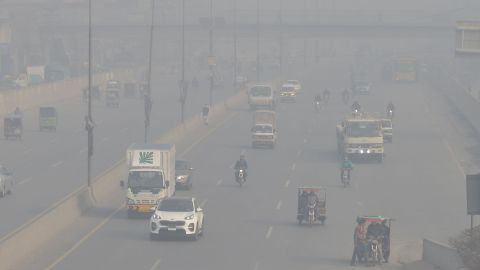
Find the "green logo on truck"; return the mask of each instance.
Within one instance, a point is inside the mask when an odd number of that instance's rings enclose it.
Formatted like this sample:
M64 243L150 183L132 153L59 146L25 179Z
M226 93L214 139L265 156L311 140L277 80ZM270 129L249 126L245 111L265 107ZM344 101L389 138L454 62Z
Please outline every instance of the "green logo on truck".
M140 152L139 157L139 163L142 164L153 164L153 152Z

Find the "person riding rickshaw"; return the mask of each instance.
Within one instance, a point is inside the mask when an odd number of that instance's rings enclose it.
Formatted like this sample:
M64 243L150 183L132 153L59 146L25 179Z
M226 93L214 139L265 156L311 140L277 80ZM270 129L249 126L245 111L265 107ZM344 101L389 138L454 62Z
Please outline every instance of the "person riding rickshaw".
M351 265L355 265L360 262L370 265L374 265L384 263L388 263L390 252L390 234L391 222L393 219L381 216L361 216L357 218L357 225L354 234L354 249L351 262Z
M4 117L4 135L5 139L7 139L12 138L21 139L23 131L22 116L18 114L8 116Z
M303 222L307 223L311 225L315 222L318 221L323 225L326 219L326 189L322 187L298 187L298 199L297 218L299 225Z
M57 112L55 108L53 107L40 107L39 112L39 127L40 131L47 130L49 130L56 131L57 123Z

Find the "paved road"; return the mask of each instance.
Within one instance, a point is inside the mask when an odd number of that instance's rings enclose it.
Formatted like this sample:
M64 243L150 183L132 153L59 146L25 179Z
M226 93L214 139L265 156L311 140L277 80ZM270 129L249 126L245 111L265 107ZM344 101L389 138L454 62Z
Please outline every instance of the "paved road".
M38 132L38 111L25 111L24 135L21 141L6 140L0 139L0 162L14 173L15 183L13 190L13 195L0 199L0 215L4 217L0 223L0 239L4 236L73 191L86 184L86 134L84 127L85 106L79 98L65 101L59 104L54 104L57 108L59 115L58 132ZM111 166L118 160L124 157L125 149L134 141L143 141L144 128L143 123L144 116L143 99L130 99L122 98L120 102L120 108L106 108L103 100L93 104L93 114L97 127L95 131L95 154L93 160L93 176L97 175ZM177 76L162 76L154 77L153 88L154 102L151 121L151 135L155 136L177 125L180 120L179 112ZM208 100L207 80L201 82L201 88L197 90L191 89L186 106L187 117L200 112L201 108ZM231 90L217 89L214 94L215 101L225 97L231 94Z
M352 235L356 216L364 214L391 216L396 219L392 228L392 263L378 269L399 269L401 260L416 259L414 252L418 242L425 237L443 241L466 226L463 171L460 160L466 157L462 125L452 125L456 120L437 93L427 83L403 84L375 81L371 96L357 97L365 109L371 111L382 111L389 100L396 102L398 112L395 121L394 143L387 145L387 156L383 164L355 164L352 186L346 189L340 186L335 140L335 125L349 110L340 101L339 92L335 92L330 104L319 114L315 114L310 103L314 95L312 89L319 85L342 90L348 77L349 63L339 61L332 65L325 64L302 75L305 91L295 104L283 104L278 108L279 130L278 148L271 150L250 149L250 127L251 115L246 106L239 109L234 119L222 126L206 140L186 154L196 169L196 179L193 190L178 194L196 196L204 206L206 213L206 235L197 242L171 240L154 242L149 240L147 220L127 220L125 211L119 211L93 230L91 235L81 239L73 249L59 259L53 269L300 269L352 269L348 264L352 248ZM296 187L304 185L322 185L328 188L327 217L326 226L298 226L295 219L296 207ZM245 187L240 188L233 183L231 165L244 150L250 165L250 177Z

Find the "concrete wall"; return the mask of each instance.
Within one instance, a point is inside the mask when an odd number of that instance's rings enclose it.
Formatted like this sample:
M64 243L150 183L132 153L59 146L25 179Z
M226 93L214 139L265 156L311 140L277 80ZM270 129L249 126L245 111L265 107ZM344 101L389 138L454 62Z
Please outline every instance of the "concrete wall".
M93 206L101 205L101 201L107 201L119 191L119 181L125 177L126 171L125 160L121 160L94 180L93 191L83 186L55 204L0 240L0 269L13 269L26 258L47 245L49 240L61 232L65 232L68 227L79 219L85 211ZM228 108L235 107L243 103L246 104L246 96L243 91L215 105L211 110L209 126L204 126L200 115L196 115L188 119L184 125L180 125L170 130L154 141L158 142L176 143L177 152L179 156L215 130L215 126L220 126L223 122L234 113L228 113Z
M77 77L55 82L41 84L15 90L5 91L0 92L0 116L4 116L13 112L17 106L23 111L24 110L36 109L41 106L53 105L57 102L67 99L79 97L81 96L83 88L87 87L88 83L88 78L85 76L81 77ZM124 80L124 78L131 78L134 70L122 69L104 73L98 73L93 76L93 84L105 85L106 81L113 78L119 78L119 80Z
M433 240L424 239L423 244L423 261L428 263L441 270L464 270L467 268L464 268L458 255L456 250L450 247L443 244L432 241Z

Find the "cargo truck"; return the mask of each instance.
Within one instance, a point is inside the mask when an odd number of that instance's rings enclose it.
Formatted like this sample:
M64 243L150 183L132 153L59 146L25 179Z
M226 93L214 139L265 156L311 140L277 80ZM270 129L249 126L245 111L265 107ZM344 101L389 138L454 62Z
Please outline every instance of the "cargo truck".
M252 110L255 110L259 108L266 108L274 110L275 106L275 100L274 91L272 87L268 85L255 85L250 88L250 89L248 93L248 102Z
M173 196L175 192L175 145L171 144L145 144L135 143L128 148L126 157L128 169L127 191L126 198L127 209L129 218L136 214L149 213L153 212L156 206L162 199Z
M276 122L276 114L274 111L264 110L259 110L254 113L253 126L251 130L252 134L252 147L255 148L259 146L268 146L274 149L276 142L277 137Z

